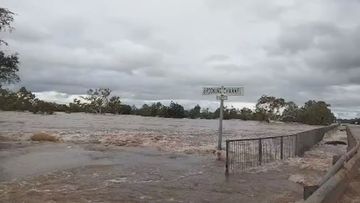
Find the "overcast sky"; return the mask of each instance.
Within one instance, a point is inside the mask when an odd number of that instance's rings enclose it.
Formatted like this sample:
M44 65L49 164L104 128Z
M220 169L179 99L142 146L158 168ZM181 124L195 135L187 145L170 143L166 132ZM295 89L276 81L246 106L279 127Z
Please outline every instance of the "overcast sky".
M360 0L314 0L310 1L276 0L141 0L67 0L2 0L1 6L7 8L16 13L14 25L16 29L10 34L0 33L8 41L10 50L18 52L21 61L20 70L21 83L39 96L52 100L71 101L75 95L84 94L88 88L108 87L127 102L139 104L145 101L162 100L166 101L175 100L187 105L199 104L212 106L217 105L214 96L201 96L201 87L208 85L228 85L245 87L245 97L232 97L227 104L251 106L263 94L278 96L301 104L310 99L323 100L332 105L332 109L341 117L360 117Z

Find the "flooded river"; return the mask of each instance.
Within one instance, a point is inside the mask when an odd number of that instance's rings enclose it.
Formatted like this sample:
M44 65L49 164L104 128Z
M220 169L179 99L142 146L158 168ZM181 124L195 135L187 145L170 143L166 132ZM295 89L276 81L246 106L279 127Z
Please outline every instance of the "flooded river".
M162 152L152 148L142 147L127 147L109 146L105 148L100 144L46 143L25 143L12 142L0 144L0 202L28 202L33 203L46 202L192 202L287 202L301 198L302 186L288 180L289 174L293 171L293 167L286 165L260 173L246 173L228 178L224 175L224 162L215 160L213 156L167 152Z
M201 120L156 118L125 115L98 115L79 113L68 114L60 113L53 115L35 115L30 113L12 112L0 112L0 202L289 202L302 198L302 186L288 179L295 171L304 170L285 162L278 163L273 167L265 167L258 172L247 172L227 178L224 174L224 162L216 160L210 152L216 147L218 120ZM234 138L286 135L319 127L298 124L270 123L252 121L226 120L224 124L225 139ZM31 136L39 132L49 133L60 139L60 143L41 143L29 141Z
M179 119L135 116L131 115L99 115L80 113L74 113L70 114L62 113L57 113L54 115L36 115L31 113L15 112L0 112L0 136L16 140L28 140L33 133L42 132L53 134L65 142L86 143L100 143L123 146L147 146L156 147L162 150L171 151L179 151L192 153L193 151L205 152L214 148L217 138L218 120L186 119ZM299 124L269 123L253 121L227 120L223 123L224 129L224 139L233 138L258 137L284 135L291 134L315 128L316 126L303 125Z

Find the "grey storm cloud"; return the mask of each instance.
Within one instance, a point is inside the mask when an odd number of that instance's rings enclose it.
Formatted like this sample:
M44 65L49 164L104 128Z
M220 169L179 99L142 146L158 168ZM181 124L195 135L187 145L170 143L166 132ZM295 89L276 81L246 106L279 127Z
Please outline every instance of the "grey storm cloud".
M119 1L112 0L106 1L79 0L75 1L19 0L4 1L3 6L16 13L13 33L0 33L10 43L9 50L18 52L21 60L20 73L22 81L19 85L24 85L41 96L67 101L77 95L85 93L88 88L108 87L125 100L138 102L160 100L177 100L191 104L199 103L213 105L214 98L201 96L201 87L209 85L245 85L245 97L231 98L231 102L253 103L263 94L278 96L301 104L310 99L326 100L340 116L360 114L360 53L357 49L360 45L359 0L350 0L345 2L332 0L299 1L227 0L163 1L159 0L133 1L129 0Z
M316 23L311 23L294 26L284 27L279 37L278 44L268 50L270 54L279 55L287 55L293 57L297 56L303 59L309 66L328 69L334 69L342 71L345 69L354 69L360 67L360 54L357 50L360 45L360 26L358 25L351 28L343 27L339 25L332 23L314 22Z

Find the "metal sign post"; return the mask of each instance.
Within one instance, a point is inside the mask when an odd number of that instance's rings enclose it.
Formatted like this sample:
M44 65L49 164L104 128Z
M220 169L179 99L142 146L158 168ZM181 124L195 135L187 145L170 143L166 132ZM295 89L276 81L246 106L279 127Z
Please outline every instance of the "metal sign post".
M219 128L218 143L218 150L222 150L222 129L223 113L223 104L224 102L223 95L221 95L220 102L219 118Z
M203 90L203 95L211 95L215 94L217 95L215 99L220 100L219 119L219 128L218 133L219 131L218 140L218 144L217 148L218 150L222 150L222 128L223 114L224 100L228 100L228 96L243 96L244 94L244 88L242 87L226 87L223 86L219 87L204 87Z

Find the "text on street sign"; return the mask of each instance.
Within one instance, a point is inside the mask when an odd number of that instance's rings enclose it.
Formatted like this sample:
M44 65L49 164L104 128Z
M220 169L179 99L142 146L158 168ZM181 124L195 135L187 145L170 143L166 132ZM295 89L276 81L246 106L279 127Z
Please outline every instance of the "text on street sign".
M203 90L203 95L214 95L212 94L222 95L220 94L231 96L243 96L244 94L244 88L242 87L208 87L204 87Z

